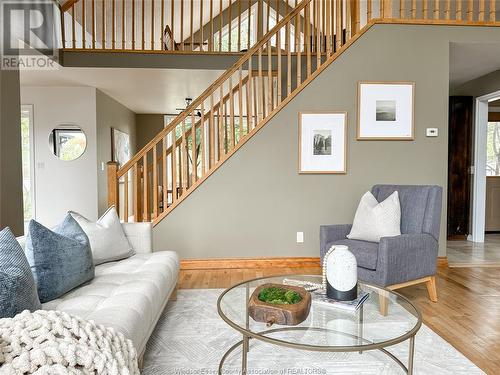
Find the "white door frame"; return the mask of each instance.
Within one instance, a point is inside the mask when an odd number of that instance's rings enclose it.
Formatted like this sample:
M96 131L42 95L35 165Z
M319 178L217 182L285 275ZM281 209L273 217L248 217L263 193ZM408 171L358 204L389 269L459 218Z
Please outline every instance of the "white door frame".
M473 195L472 220L472 242L484 242L485 237L486 181L487 140L488 110L488 103L500 98L500 91L495 92L475 98L475 115L474 132L475 136L474 141L474 162Z

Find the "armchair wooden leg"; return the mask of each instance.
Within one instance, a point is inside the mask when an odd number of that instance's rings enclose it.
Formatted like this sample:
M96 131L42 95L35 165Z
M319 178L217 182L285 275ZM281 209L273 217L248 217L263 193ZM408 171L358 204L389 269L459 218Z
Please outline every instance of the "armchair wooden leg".
M436 285L435 276L426 277L402 283L389 286L387 288L391 290L395 290L399 289L418 284L425 283L429 295L429 299L433 302L437 302L438 301Z
M435 276L431 276L431 278L430 276L427 282L426 280L426 285L430 300L433 302L437 302L438 301L436 285L435 278Z
M384 291L380 291L379 294L379 306L380 314L383 316L387 316L388 310L388 293Z

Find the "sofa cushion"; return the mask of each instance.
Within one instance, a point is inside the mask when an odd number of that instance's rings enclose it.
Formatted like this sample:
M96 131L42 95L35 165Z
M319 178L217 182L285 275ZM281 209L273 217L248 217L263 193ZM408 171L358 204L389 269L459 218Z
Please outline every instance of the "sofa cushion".
M63 311L87 319L93 320L97 323L114 328L133 341L138 353L141 353L170 293L176 285L179 266L179 262L176 252L163 251L154 253L138 254L120 261L111 262L96 266L95 278L87 284L68 293L60 298L43 305L43 309L50 309Z
M89 241L85 233L73 217L68 214L62 223L52 231L34 220L30 221L26 243L26 255L37 284L38 293L41 303L46 302L59 297L78 286L94 278L94 268Z
M34 311L41 308L41 305L37 293L36 285L27 259L22 249L10 229L8 227L0 231L0 318L11 318L24 310Z
M365 269L375 270L377 265L379 244L377 243L357 240L351 240L348 239L344 240L339 240L327 245L328 250L333 245L346 245L356 258L357 263L358 267L367 268Z
M113 205L95 222L91 221L78 213L70 211L69 213L76 219L89 238L95 266L106 262L115 261L127 258L135 254L134 250L128 240L124 231L116 210Z

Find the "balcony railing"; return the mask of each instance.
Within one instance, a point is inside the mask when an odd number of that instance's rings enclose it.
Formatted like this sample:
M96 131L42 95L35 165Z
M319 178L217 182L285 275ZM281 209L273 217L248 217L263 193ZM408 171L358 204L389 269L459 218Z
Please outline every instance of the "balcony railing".
M63 45L65 49L82 50L107 50L176 53L189 52L240 53L250 49L256 42L297 5L298 0L286 1L280 0L69 0L62 6L63 22Z
M63 48L71 50L102 50L130 52L135 51L150 53L217 53L228 54L245 52L253 46L294 8L302 2L298 0L68 0L62 7L62 24ZM497 0L320 0L318 22L311 26L311 33L320 36L309 41L313 50L323 45L322 53L326 53L326 28L330 27L330 35L337 35L335 19L338 6L349 16L343 32L352 34L373 19L415 21L443 21L496 22ZM298 43L290 47L293 53L298 52ZM304 44L303 31L296 38ZM289 31L294 35L296 26L292 25ZM340 38L336 38L335 45L341 44ZM306 24L302 18L302 25Z

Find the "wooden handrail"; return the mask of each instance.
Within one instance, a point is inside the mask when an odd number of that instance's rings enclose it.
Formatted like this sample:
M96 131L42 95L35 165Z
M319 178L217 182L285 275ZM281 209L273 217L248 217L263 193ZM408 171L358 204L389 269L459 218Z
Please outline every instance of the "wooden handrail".
M63 5L62 3L61 10L64 12L68 11L72 6L80 0L67 0Z
M373 25L385 23L397 24L468 25L500 25L492 17L491 3L485 8L479 4L482 10L479 19L470 20L470 3L459 0L461 7L456 7L453 13L447 3L443 5L433 0L425 1L422 7L417 7L414 0L409 4L387 0L380 1L380 18L373 18L374 1L367 0L366 17L361 17L359 0L303 0L264 35L209 87L166 127L162 130L122 167L118 170L113 170L114 166L109 166L109 185L111 200L117 204L124 203L119 215L126 221L132 213L135 221L150 220L155 224L176 207L207 178L215 171L305 87ZM258 0L259 12L264 20L263 0ZM462 15L457 9L468 9L469 13Z

